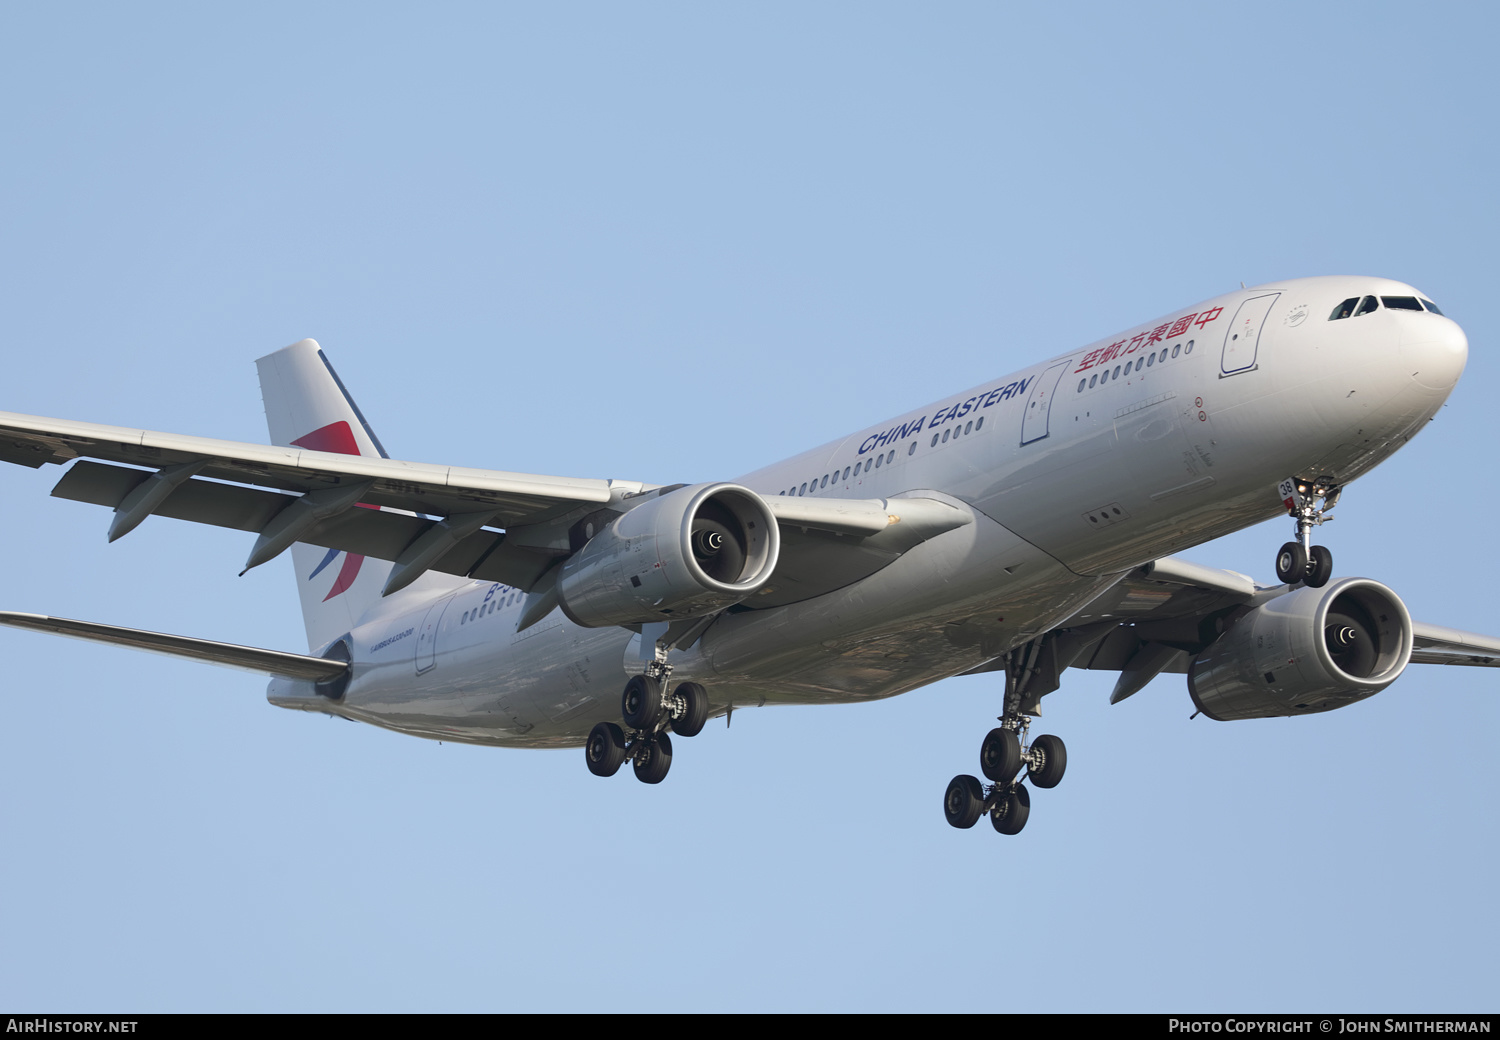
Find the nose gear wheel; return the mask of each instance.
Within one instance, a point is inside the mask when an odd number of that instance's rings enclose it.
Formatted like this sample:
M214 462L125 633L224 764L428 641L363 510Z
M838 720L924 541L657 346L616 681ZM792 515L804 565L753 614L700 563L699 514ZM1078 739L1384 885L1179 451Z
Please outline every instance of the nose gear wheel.
M1309 587L1318 588L1326 585L1332 576L1333 564L1331 552L1324 546L1311 544L1311 529L1335 518L1326 514L1337 504L1342 488L1326 478L1319 480L1292 478L1281 482L1277 490L1295 524L1295 540L1285 543L1277 553L1276 572L1279 579L1286 584L1301 582Z

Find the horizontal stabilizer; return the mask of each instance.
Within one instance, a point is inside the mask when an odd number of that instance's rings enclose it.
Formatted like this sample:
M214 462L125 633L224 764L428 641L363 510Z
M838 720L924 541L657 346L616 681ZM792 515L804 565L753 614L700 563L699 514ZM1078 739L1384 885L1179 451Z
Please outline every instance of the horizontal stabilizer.
M109 643L273 675L325 684L345 674L349 666L344 662L286 652L42 615L0 610L0 623L8 626Z

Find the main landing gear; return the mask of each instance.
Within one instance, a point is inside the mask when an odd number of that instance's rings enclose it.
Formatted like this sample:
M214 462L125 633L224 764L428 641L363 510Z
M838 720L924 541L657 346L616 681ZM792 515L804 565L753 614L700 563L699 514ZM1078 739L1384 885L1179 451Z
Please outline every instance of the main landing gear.
M971 775L958 775L950 783L944 795L944 812L949 824L958 828L971 828L983 814L989 814L994 829L1001 834L1017 834L1025 827L1030 811L1030 795L1025 783L1044 790L1057 786L1066 770L1066 748L1061 738L1048 734L1040 735L1028 746L1022 746L1031 721L1030 716L1018 716L1011 720L1001 717L1002 726L992 729L982 744L980 754L981 770L992 783L985 784ZM1016 779L1023 765L1027 769L1026 776ZM1009 721L1015 728L1006 728Z
M1025 699L1024 693L1035 672L1039 641L1007 654L1005 711L998 726L985 737L980 750L980 770L991 783L987 784L970 775L955 776L944 794L944 813L949 824L957 828L970 828L987 813L996 832L1011 835L1021 832L1030 814L1030 793L1025 783L1044 790L1058 786L1066 770L1066 749L1062 739L1046 733L1027 744L1027 735L1040 697ZM1024 766L1026 775L1016 779Z
M1323 546L1310 544L1311 529L1335 518L1324 515L1336 505L1342 488L1327 482L1294 478L1283 481L1278 488L1284 504L1296 523L1296 540L1285 543L1277 553L1276 572L1279 579L1288 585L1300 582L1312 588L1324 587L1331 577L1333 565L1331 552Z
M708 720L709 704L706 690L698 683L682 681L665 694L671 669L665 660L665 649L659 649L656 660L646 664L646 672L631 677L622 692L621 711L624 727L611 722L600 722L592 728L585 746L586 763L591 773L603 777L613 776L628 759L632 762L637 779L648 784L658 784L667 776L672 760L672 743L669 731L681 737L692 737L701 732Z

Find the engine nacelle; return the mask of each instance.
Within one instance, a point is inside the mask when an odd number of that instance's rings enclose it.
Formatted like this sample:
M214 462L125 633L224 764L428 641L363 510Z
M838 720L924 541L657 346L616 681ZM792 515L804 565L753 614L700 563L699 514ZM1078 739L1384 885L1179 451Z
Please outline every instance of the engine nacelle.
M1317 589L1304 587L1271 600L1236 619L1222 637L1203 651L1190 667L1187 684L1194 703L1206 716L1220 721L1311 714L1346 706L1383 690L1399 676L1409 662L1413 646L1412 622L1403 603L1387 586L1366 578L1346 578Z
M759 591L774 570L779 554L779 527L768 506L757 494L739 485L717 483L685 487L645 502L613 520L562 565L558 580L559 602L564 613L579 626L591 627L658 622L707 615L737 603Z

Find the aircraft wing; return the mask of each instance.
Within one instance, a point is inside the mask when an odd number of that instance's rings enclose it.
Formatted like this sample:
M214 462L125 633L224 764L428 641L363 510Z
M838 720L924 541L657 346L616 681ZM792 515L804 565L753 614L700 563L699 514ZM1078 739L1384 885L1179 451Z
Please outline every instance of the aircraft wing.
M1050 673L1042 681L1053 690L1059 673L1068 667L1121 672L1110 703L1128 698L1161 672L1186 673L1194 657L1218 636L1218 620L1240 608L1256 606L1287 592L1286 585L1260 586L1246 575L1165 557L1129 572L1124 578L1048 634L1053 643ZM1500 667L1500 638L1414 621L1413 663ZM977 673L1004 667L998 659L972 671Z
M1414 647L1411 659L1413 663L1500 667L1500 638L1476 634L1413 621Z
M65 463L81 457L158 470L174 466L197 465L194 476L300 493L370 481L359 501L439 517L488 509L501 526L534 522L583 504L606 504L617 487L637 492L648 485L501 472L219 440L0 412L0 460L36 468L48 463Z
M455 467L288 447L277 447L0 412L0 461L33 467L73 463L51 492L54 496L113 508L110 540L123 536L152 514L257 533L246 569L267 561L296 541L398 563L388 593L429 570L509 584L528 592L559 559L578 549L577 531L597 514L623 512L630 497L677 487L616 480L567 478ZM770 591L756 598L756 607L771 607L817 595L872 574L918 542L971 521L971 516L950 504L930 499L884 500L796 499L774 496L766 499L783 530L783 553Z

